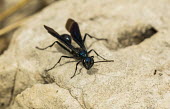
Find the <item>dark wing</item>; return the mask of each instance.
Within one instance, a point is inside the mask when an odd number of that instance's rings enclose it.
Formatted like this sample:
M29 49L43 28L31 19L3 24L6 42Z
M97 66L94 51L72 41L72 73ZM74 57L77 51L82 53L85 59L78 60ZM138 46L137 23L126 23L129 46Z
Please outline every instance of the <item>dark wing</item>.
M70 44L72 43L70 43L66 40L65 39L65 38L60 36L55 30L45 25L44 26L44 27L48 32L49 33L53 36L57 38L57 39L63 43L69 48L73 51L76 52L78 51Z
M81 35L79 28L78 23L74 21L74 20L69 18L67 21L66 26L67 31L70 32L73 39L81 48L86 49L83 41Z

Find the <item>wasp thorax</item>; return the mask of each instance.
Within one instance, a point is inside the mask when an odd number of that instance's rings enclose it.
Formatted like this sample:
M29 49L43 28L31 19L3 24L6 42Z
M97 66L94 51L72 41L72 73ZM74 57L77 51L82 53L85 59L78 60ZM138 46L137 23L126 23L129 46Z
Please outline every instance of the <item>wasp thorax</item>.
M88 56L87 53L88 52L84 50L80 52L79 55L79 56L84 58Z

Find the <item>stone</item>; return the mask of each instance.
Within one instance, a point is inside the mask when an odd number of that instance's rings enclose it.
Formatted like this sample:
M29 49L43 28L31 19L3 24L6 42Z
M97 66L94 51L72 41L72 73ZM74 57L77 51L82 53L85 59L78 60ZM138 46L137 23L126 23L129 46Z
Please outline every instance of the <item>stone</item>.
M115 0L92 0L88 1L80 0L72 0L72 2L68 1L63 1L57 2L44 9L43 11L30 18L21 28L16 31L8 49L0 58L0 88L0 103L4 103L3 107L27 109L30 108L52 108L50 109L64 108L73 109L71 108L81 109L85 108L108 109L170 109L170 75L169 71L170 59L170 44L169 29L170 25L169 21L170 17L169 6L170 2L167 0L148 1L140 0L130 0L132 1L122 0L119 1ZM68 33L65 28L65 23L68 18L72 18L78 22L81 30L82 36L87 32L93 36L100 38L107 38L110 42L96 41L87 37L86 44L89 50L93 48L101 55L107 59L113 59L115 63L96 63L88 72L86 69L78 70L78 74L74 78L70 79L74 72L76 63L66 63L67 61L71 61L73 59L63 59L60 65L48 72L43 71L54 65L62 55L70 55L57 46L58 45L43 51L37 49L34 47L46 47L58 39L51 36L42 26L45 25L52 27L60 34ZM95 56L95 61L102 60ZM77 68L81 69L82 65ZM93 52L91 55L95 55Z
M58 87L56 84L36 84L31 88L27 88L26 90L16 97L15 102L15 103L12 108L15 109L23 109L37 108L56 109L62 109L66 108L73 109L77 109L81 108L81 107L77 100L73 98L68 90L63 88ZM40 98L40 100L37 100L37 98ZM24 99L27 98L29 99ZM46 96L47 95L49 96Z

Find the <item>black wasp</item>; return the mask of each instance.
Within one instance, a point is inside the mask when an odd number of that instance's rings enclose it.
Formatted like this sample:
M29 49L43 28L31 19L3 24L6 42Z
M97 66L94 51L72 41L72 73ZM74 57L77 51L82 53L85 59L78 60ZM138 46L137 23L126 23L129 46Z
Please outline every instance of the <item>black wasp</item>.
M108 40L101 38L102 39L96 38L86 33L84 36L84 38L82 39L78 24L77 22L76 22L72 19L68 19L66 24L66 28L71 35L65 34L60 35L55 31L53 29L49 27L44 25L45 29L53 36L59 40L60 41L56 41L50 45L44 48L43 48L36 47L37 49L44 50L48 48L53 46L56 43L65 50L71 54L73 55L71 56L61 56L57 63L51 68L46 70L47 71L52 70L60 62L62 58L74 58L78 61L74 61L72 62L77 62L75 71L72 77L70 78L72 78L76 75L77 67L80 62L82 62L83 66L88 70L95 64L93 63L106 62L113 62L113 60L107 60L101 56L93 49L92 49L89 51L87 51L87 50L84 43L85 43L86 37L88 36L97 40ZM89 55L92 51L98 56L103 59L105 60L103 61L98 61L94 62L94 56L89 56ZM72 38L79 46L79 48L75 48L71 43L72 42Z

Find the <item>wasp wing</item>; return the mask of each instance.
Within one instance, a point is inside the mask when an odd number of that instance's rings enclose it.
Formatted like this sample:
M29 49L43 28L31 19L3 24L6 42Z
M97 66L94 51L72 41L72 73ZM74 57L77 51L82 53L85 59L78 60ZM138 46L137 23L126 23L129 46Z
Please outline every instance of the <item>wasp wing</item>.
M65 26L68 32L70 32L71 35L73 39L81 48L86 49L83 41L81 35L79 27L77 22L76 22L72 19L69 18L67 21L66 26Z
M55 30L45 25L44 26L44 27L48 32L49 33L63 43L69 48L73 51L76 52L77 52L75 48L71 45L71 43L66 40L65 39L65 38L60 36Z

